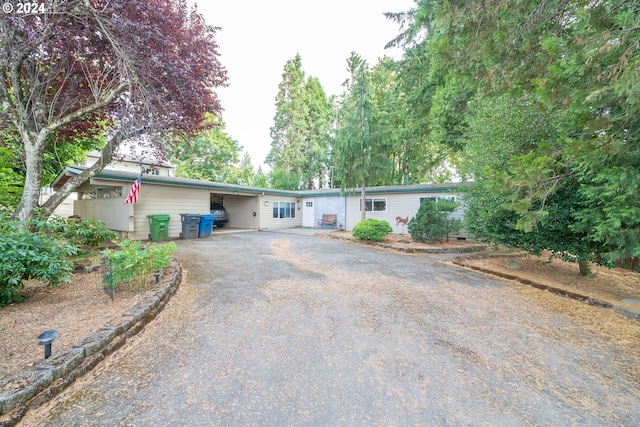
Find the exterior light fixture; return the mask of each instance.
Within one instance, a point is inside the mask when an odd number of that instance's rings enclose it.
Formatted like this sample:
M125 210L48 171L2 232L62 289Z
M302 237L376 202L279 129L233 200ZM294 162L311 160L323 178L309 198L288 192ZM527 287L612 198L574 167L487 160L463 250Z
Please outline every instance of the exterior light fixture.
M38 335L38 345L44 345L44 358L46 359L51 356L51 351L52 343L58 340L58 332L54 330L48 330Z
M269 206L269 201L265 201L264 204L264 206Z

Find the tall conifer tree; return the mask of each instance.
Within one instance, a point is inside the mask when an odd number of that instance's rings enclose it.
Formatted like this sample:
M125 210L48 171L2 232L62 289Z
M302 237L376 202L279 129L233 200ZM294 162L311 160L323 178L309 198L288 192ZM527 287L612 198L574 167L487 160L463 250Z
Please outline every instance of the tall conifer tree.
M312 189L316 184L321 185L326 174L328 152L327 147L328 136L331 119L331 108L324 91L318 79L313 77L306 78L302 66L301 56L297 54L294 58L288 61L285 65L275 102L276 112L273 125L270 130L271 136L271 149L266 161L274 171L280 169L279 175L294 177L299 181L297 187Z
M351 78L346 83L347 92L341 104L338 118L336 136L333 148L333 159L336 169L336 174L343 190L350 189L359 186L361 190L361 207L362 219L366 219L366 185L376 185L388 174L391 165L388 157L389 149L389 141L387 130L379 124L377 111L371 99L372 95L372 88L369 80L367 63L357 54L353 51L348 61L348 70L351 74Z

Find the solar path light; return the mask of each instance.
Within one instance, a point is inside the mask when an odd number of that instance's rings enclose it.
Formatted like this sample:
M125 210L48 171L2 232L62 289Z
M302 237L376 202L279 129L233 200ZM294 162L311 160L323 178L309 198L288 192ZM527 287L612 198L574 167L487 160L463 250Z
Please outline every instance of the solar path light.
M38 335L38 345L44 345L44 358L46 359L51 356L51 347L53 342L57 341L58 337L58 332L54 330L48 330Z

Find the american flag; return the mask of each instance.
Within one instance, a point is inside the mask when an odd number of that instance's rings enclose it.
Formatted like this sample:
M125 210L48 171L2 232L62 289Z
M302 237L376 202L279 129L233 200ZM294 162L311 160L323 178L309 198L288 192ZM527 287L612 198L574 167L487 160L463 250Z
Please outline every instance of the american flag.
M140 189L142 177L142 173L141 173L137 180L134 183L130 191L123 204L125 204L136 203L140 192Z

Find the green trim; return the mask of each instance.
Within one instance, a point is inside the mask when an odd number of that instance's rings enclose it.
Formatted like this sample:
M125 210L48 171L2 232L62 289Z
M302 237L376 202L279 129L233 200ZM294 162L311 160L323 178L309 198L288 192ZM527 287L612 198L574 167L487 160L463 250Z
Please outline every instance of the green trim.
M256 195L260 195L264 193L266 195L282 195L294 197L300 197L297 193L292 191L253 187L231 184L219 183L171 177L167 177L154 175L143 175L143 184L148 183L173 186L235 192ZM96 179L101 179L118 181L133 182L138 178L138 174L128 176L122 175L128 172L114 171L105 171L103 170L94 177Z
M360 189L351 189L345 192L340 189L308 190L292 191L239 185L164 176L150 175L143 175L143 183L203 189L217 191L236 192L240 194L282 196L301 198L312 197L359 196ZM366 195L392 194L445 193L457 192L465 183L448 183L440 185L435 184L387 186L366 188ZM108 170L102 170L93 179L99 179L129 182L133 182L138 178L139 174L135 172ZM75 167L67 167L63 173L69 172L78 174L82 173L83 169Z
M395 194L428 193L450 193L459 191L460 188L466 184L453 184L449 183L442 186L427 184L423 186L419 185L403 186L392 186L374 187L366 188L366 194ZM361 195L361 189L353 189L342 192L338 189L333 190L305 190L302 194L303 197L343 196L349 197Z
M411 188L405 189L401 188L393 189L386 189L374 188L366 190L366 194L396 194L419 193L448 193L457 192L460 188L460 186L452 186L450 185L445 187L418 188Z

